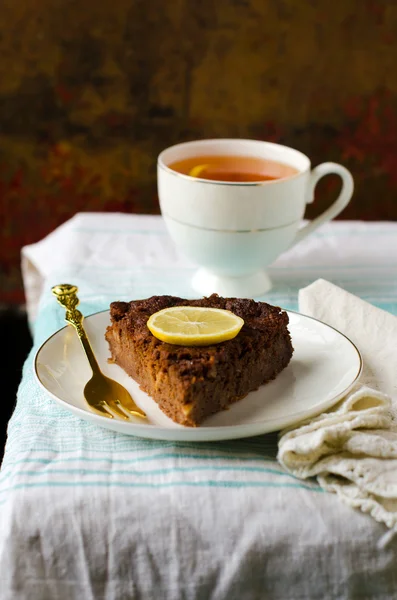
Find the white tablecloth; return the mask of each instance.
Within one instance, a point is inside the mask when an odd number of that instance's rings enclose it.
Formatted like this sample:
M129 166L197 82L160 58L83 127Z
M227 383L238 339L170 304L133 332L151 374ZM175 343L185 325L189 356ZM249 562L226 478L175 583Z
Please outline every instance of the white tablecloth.
M64 325L64 314L51 293L51 285L64 282L78 284L82 310L85 315L107 308L112 300L128 300L160 293L194 297L189 281L195 267L176 251L158 216L82 213L74 217L43 240L23 249L23 272L29 319L35 343L25 364L0 475L0 600L180 599L265 599L279 600L320 599L393 599L397 593L397 538L384 543L386 529L370 517L343 505L336 496L322 492L315 482L303 482L288 475L276 461L277 433L233 442L193 444L153 441L123 436L87 423L56 405L35 383L32 367L33 355L48 336ZM263 299L288 309L298 309L298 289L322 277L382 308L397 315L397 223L331 222L281 257L269 271L275 285Z

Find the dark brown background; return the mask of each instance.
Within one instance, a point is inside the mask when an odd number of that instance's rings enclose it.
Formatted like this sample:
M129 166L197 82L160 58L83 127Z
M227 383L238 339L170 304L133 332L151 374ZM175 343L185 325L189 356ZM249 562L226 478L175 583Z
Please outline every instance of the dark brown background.
M396 61L397 3L393 0L215 0L83 0L0 0L0 186L2 243L0 249L0 305L24 303L20 269L21 245L37 241L76 212L97 210L158 213L155 172L157 154L165 147L179 141L208 137L245 137L283 142L309 154L314 164L331 159L350 167L356 181L355 197L339 218L352 219L397 220L397 78ZM328 203L340 185L331 178L322 183L309 217Z

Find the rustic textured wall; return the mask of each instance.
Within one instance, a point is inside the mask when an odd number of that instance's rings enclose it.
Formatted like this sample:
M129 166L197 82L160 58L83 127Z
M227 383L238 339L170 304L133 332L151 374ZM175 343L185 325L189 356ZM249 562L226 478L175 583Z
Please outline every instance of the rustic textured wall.
M167 145L190 139L219 136L251 137L287 143L311 155L314 164L326 160L336 160L350 167L356 179L356 196L340 218L375 219L397 219L397 77L396 73L397 3L393 0L322 0L301 2L297 0L116 0L2 0L0 16L0 193L3 242L0 249L0 302L23 302L19 265L21 246L41 238L77 211L109 211L158 212L155 175L156 154ZM336 180L321 184L317 206L309 210L318 211L339 188Z

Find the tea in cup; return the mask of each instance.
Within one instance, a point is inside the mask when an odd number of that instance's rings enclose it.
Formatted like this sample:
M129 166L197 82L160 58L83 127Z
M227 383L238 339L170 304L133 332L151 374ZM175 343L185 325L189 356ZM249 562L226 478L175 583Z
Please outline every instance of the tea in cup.
M198 268L192 279L192 288L201 295L216 293L223 296L257 297L266 293L273 286L266 270L279 256L323 224L337 216L350 201L353 191L353 179L350 172L342 165L330 162L323 163L311 169L310 159L304 154L292 148L274 143L242 139L207 139L177 144L164 150L158 157L157 175L160 209L170 235L176 245ZM322 214L306 224L302 223L306 204L313 202L314 190L319 178L332 173L342 178L342 188L338 197Z

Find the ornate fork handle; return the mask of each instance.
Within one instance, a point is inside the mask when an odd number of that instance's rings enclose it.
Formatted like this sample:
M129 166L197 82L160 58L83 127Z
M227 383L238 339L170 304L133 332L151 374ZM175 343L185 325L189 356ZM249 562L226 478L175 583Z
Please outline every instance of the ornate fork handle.
M52 292L59 302L66 310L65 320L74 326L87 357L93 372L99 372L100 369L85 331L83 325L84 315L76 308L79 303L79 299L77 295L78 290L77 286L69 284L61 284L53 287Z

